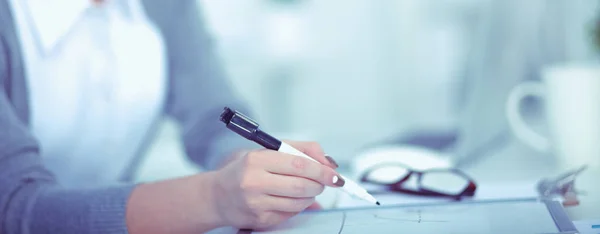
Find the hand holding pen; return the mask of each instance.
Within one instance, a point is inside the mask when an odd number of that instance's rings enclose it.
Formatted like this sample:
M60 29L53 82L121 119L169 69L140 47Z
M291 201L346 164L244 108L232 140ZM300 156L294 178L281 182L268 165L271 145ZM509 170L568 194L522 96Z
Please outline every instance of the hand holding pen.
M213 188L216 198L216 207L222 220L230 227L260 229L278 224L303 211L308 207L315 203L315 197L323 192L325 186L336 187L342 187L345 182L338 173L334 170L337 166L333 160L325 156L319 144L312 142L300 142L286 141L291 145L308 155L318 162L276 151L266 149L247 152L238 157L216 172L215 181Z
M256 143L268 149L305 158L317 163L323 163L316 160L312 157L286 143L281 141L267 133L259 129L259 124L247 116L241 113L226 107L220 116L220 120L225 123L226 127L243 137ZM334 184L338 178L344 181L344 183L340 188L341 190L355 198L361 199L376 205L381 205L376 199L357 183L340 175L339 177L334 177L333 180Z

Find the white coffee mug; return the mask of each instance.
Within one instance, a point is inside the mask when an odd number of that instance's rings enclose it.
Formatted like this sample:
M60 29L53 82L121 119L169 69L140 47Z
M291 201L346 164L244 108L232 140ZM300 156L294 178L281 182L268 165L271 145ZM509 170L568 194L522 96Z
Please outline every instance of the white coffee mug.
M517 86L511 91L506 104L506 114L510 127L517 138L541 152L555 155L561 168L573 168L586 164L592 167L600 167L600 66L586 66L564 65L548 67L542 71L542 82L527 81ZM545 101L545 118L549 129L549 136L545 136L534 131L524 120L519 108L522 101L526 97L535 97Z

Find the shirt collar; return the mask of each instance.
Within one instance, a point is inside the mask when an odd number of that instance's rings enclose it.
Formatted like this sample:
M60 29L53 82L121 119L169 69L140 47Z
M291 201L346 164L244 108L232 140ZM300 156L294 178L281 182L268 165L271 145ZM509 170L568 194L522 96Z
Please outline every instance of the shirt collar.
M42 51L47 52L54 48L59 41L65 36L82 17L87 9L94 6L91 0L23 0L23 6L28 14L31 25L34 35L38 38ZM113 1L105 0L106 7L115 7L119 9L121 14L125 15L129 15L127 1Z
M62 37L71 29L87 8L91 6L92 3L88 0L23 0L23 6L28 13L31 28L38 39L42 50L47 51L53 48Z

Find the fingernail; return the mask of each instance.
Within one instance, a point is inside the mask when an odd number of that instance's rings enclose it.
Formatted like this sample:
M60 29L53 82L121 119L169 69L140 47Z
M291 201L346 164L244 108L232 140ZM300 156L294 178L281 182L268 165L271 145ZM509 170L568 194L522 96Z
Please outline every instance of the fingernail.
M330 155L325 155L325 158L336 168L340 167L339 166L334 159L329 156Z
M339 187L343 187L345 183L345 180L338 175L334 175L332 180L333 184Z

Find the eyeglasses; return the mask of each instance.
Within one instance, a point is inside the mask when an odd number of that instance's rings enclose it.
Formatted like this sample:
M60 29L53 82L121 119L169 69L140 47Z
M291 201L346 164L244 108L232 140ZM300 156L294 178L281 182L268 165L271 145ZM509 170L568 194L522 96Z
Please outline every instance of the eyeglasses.
M374 166L367 170L361 177L360 182L370 184L379 185L383 186L385 191L390 191L423 196L442 197L447 197L459 200L464 197L470 197L474 196L477 187L474 180L458 169L450 168L445 168L426 170L421 171L413 169L406 165L399 163L387 163ZM411 189L407 182L412 178L416 179L416 187ZM375 193L382 191L371 191Z

